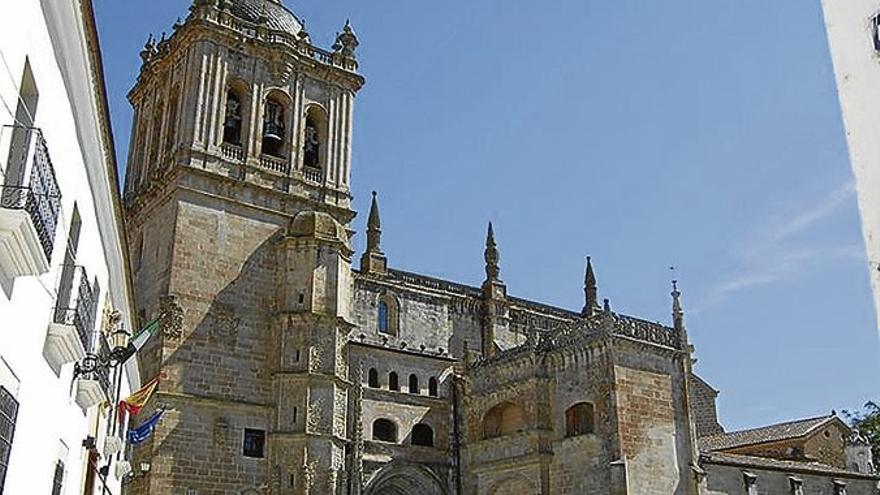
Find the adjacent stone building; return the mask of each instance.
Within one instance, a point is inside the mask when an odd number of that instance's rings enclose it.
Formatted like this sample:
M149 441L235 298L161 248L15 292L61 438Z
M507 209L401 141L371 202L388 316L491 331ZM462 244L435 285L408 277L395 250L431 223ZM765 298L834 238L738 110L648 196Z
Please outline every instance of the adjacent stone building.
M655 494L748 493L743 473L755 471L760 487L764 471L700 455L697 435L723 435L714 411L715 390L693 375L679 291L674 287L671 327L620 314L599 298L595 272L588 262L582 311L570 311L510 296L500 274L500 256L491 224L486 237L484 284L474 287L393 269L382 251L379 206L375 193L368 218L367 247L355 269L350 181L352 112L356 94L365 81L357 72L358 37L346 22L329 51L314 46L301 21L277 0L197 0L169 37L145 44L141 73L129 98L135 110L125 194L138 312L144 321L162 312L182 318L182 329L165 329L141 353L144 378L162 373L162 384L147 411L161 406L168 409L151 440L134 450L135 466L147 466L127 484L130 494L270 493L275 494ZM877 478L839 466L850 493L875 493ZM767 473L810 471L830 491L839 479L800 459ZM750 451L745 460L771 454Z

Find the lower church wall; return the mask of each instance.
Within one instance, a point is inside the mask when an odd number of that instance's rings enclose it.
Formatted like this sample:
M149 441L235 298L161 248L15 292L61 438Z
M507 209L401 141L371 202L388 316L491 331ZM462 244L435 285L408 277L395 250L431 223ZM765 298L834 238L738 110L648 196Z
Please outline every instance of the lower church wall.
M828 475L810 474L767 469L756 467L733 466L703 462L702 467L706 472L704 483L706 488L705 495L738 495L742 494L779 495L877 495L880 491L877 487L878 481L865 478L847 478ZM751 492L746 488L745 473L756 476ZM791 477L801 480L801 492L794 491ZM836 491L835 480L845 482L845 491Z

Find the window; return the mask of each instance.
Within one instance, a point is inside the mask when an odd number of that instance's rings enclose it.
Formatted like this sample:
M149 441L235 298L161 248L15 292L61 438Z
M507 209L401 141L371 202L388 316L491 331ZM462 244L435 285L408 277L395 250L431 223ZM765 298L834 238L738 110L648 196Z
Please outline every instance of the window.
M871 21L872 26L872 38L873 46L875 51L880 51L880 14L875 14Z
M569 437L592 433L594 429L594 416L592 403L581 402L573 405L565 411L566 427L566 436Z
M152 119L152 127L150 141L150 146L149 163L147 163L145 169L153 171L153 174L160 169L159 165L160 155L160 144L161 140L162 124L164 116L164 109L161 102L154 107ZM147 175L146 178L154 177L152 175Z
M381 418L374 421L372 427L372 439L375 440L387 442L397 442L397 425L392 421L387 419Z
M52 489L52 495L61 495L63 486L64 470L64 464L61 460L57 461L54 473Z
M264 458L265 431L263 430L246 428L244 431L243 454L245 457L258 458Z
M262 152L266 154L278 157L282 157L282 152L285 134L284 113L284 108L281 104L274 100L268 99L265 104L263 124Z
M295 426L298 420L298 410L296 406L294 406L292 410L292 421Z
M17 416L18 408L18 403L9 391L0 385L0 493L3 493L3 489L10 455Z
M389 315L388 306L385 301L380 301L378 308L378 331L381 333L390 333L389 322Z
M81 220L77 205L75 203L74 206L62 268L56 304L56 308L55 323L69 323L69 319L75 307L72 297L74 286L74 280L78 247L81 230Z
M374 368L369 369L368 382L369 387L374 388L379 388L378 371Z
M389 373L389 389L391 390L398 391L399 389L398 377L397 373L393 371Z
M483 434L485 439L509 435L524 431L525 427L525 416L524 411L521 406L510 402L503 402L491 408L484 416L483 423Z
M428 384L429 392L429 396L436 397L438 396L438 383L436 378L434 377L430 377L429 380L429 386Z
M321 158L323 142L325 141L324 134L324 117L323 112L318 106L312 106L307 111L304 131L303 152L303 166L311 168L322 168L322 162Z
M178 105L178 89L176 86L171 93L170 103L167 116L166 129L165 149L166 161L170 158L171 154L170 153L173 149L176 142L177 117Z
M36 112L39 96L29 61L26 58L20 86L19 97L15 114L16 125L12 127L10 145L5 176L3 181L5 185L18 186L22 185L25 180L27 158L33 134L30 129L34 126Z
M434 446L434 434L432 428L425 424L415 424L412 431L411 440L412 445L432 447Z
M419 382L418 377L414 374L409 375L409 393L415 394L419 394L420 392Z
M223 142L235 145L241 145L241 135L242 121L241 100L239 96L235 91L230 89L227 93L224 125L223 130Z

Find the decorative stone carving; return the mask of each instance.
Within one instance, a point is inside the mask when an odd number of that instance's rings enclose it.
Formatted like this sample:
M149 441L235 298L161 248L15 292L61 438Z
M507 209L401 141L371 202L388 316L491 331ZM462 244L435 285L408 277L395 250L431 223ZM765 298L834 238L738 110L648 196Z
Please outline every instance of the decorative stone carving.
M177 296L171 295L160 298L160 327L162 330L162 335L169 340L176 340L181 338L182 334L184 312L177 300Z
M210 330L212 338L229 347L234 347L236 343L238 332L238 328L241 322L240 318L236 316L235 309L232 305L224 303L216 303L212 310L212 317L213 323Z

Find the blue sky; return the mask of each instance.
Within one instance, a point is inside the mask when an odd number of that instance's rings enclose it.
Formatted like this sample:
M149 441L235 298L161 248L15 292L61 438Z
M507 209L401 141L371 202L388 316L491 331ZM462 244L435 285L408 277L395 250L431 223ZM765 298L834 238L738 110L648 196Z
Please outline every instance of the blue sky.
M697 372L719 390L720 417L726 428L739 428L855 407L879 396L880 352L851 173L818 0L741 0L736 2L559 0L543 2L469 0L458 2L284 0L306 22L313 41L327 48L348 17L360 38L359 61L367 82L356 103L353 166L357 246L362 246L370 190L380 191L384 248L392 266L474 284L483 281L482 254L486 223L493 220L502 258L502 276L511 294L574 309L581 308L584 255L593 255L601 297L610 297L614 310L669 323L671 265L676 266L684 296L689 332L697 351ZM154 0L150 2L95 0L120 166L125 162L132 113L125 97L136 77L140 50L149 32L160 33L186 14L189 0Z

